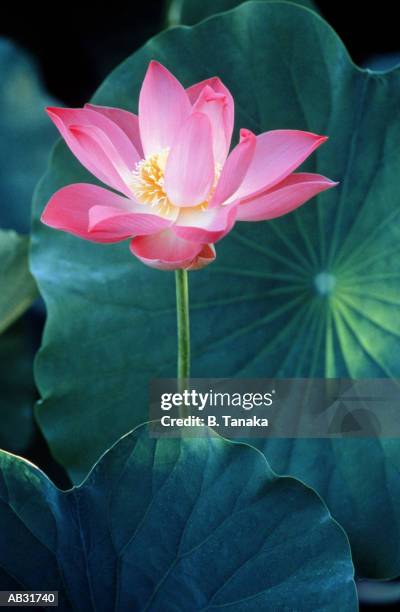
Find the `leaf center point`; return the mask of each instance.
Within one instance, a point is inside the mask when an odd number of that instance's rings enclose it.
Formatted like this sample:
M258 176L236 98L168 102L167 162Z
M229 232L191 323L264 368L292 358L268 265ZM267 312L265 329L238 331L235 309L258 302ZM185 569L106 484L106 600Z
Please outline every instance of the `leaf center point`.
M335 287L336 283L336 279L334 275L325 271L318 273L314 278L314 285L316 290L318 294L322 296L326 296L332 293Z

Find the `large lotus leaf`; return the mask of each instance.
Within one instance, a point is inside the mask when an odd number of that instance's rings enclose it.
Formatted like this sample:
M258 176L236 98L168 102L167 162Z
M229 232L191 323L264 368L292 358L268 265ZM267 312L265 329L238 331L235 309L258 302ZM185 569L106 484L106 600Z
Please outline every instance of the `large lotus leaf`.
M237 124L258 132L276 128L300 128L330 135L330 140L311 160L307 168L341 181L341 185L288 216L269 223L241 224L217 246L218 260L205 270L190 274L192 310L193 376L382 377L400 375L399 263L400 163L399 70L382 75L356 69L339 39L326 23L312 12L290 4L249 3L190 28L175 28L157 36L112 73L95 97L96 102L135 110L140 84L150 58L156 58L173 70L186 85L214 74L220 75L235 95ZM77 482L105 448L122 433L146 418L148 380L153 377L174 375L176 355L175 340L174 275L150 270L130 256L127 244L108 246L90 244L40 225L38 218L51 194L64 184L89 179L64 146L59 144L35 199L33 268L47 303L49 317L42 350L37 361L37 378L43 398L37 416L53 452ZM323 448L323 455L314 454L314 469L309 475L301 460L293 470L324 493L331 509L348 529L360 570L369 575L400 574L398 527L400 478L400 445L397 441L354 444L350 441L310 443L310 455ZM377 526L377 510L385 507L385 520ZM271 459L281 467L280 453L271 451ZM351 469L359 474L351 479L346 471ZM300 457L293 442L293 456Z
M171 0L169 4L167 18L169 25L177 25L181 24L188 25L193 25L206 18L221 12L227 11L234 8L243 3L243 0ZM314 10L317 10L313 0L291 0L297 4L304 6ZM263 0L267 2L272 0Z
M0 227L11 228L27 234L30 228L32 195L36 182L45 169L49 148L55 140L53 131L50 126L43 108L52 101L49 96L44 92L35 66L29 56L10 41L0 38L0 72L1 76L0 109Z
M216 437L158 440L149 438L146 426L119 441L101 460L81 487L61 492L34 466L12 455L0 452L0 515L2 528L0 532L0 589L59 590L60 610L139 611L163 612L228 609L237 612L293 610L302 611L316 610L349 612L357 609L352 563L347 538L315 493L295 480L275 476L260 453L251 447L230 443Z
M0 231L0 398L0 447L9 450L21 452L31 440L33 433L33 419L32 410L37 394L33 378L33 342L32 335L26 320L15 322L31 304L38 294L36 284L29 270L28 263L28 238L18 235L12 231Z
M13 231L0 231L0 283L1 287L0 300L0 334L13 322L22 315L38 296L38 292L36 283L30 272L28 264L28 253L29 241L28 237L20 236Z

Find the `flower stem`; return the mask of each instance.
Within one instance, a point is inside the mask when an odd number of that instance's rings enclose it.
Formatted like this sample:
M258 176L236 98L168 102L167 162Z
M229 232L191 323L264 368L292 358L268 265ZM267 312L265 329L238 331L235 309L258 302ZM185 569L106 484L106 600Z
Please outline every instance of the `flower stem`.
M190 375L190 335L189 312L188 274L186 270L179 269L175 271L176 289L177 321L178 358L177 365L178 388L181 393L184 390L188 379Z

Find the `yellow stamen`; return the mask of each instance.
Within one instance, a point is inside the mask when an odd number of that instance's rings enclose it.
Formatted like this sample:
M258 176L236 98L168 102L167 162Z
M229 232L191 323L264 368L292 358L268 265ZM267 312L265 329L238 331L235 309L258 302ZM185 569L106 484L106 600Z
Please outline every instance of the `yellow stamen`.
M165 149L160 152L142 160L136 164L136 168L133 172L133 178L130 186L138 202L149 205L153 208L157 206L167 214L172 205L168 198L164 188L164 177L165 167L169 151L169 149Z
M164 183L164 176L166 164L170 148L166 148L161 151L146 158L137 163L135 169L132 174L132 179L130 186L138 202L158 209L161 214L169 215L173 210L177 208L169 199L165 190ZM215 172L215 180L207 200L201 203L196 207L192 207L203 211L207 210L209 202L213 194L221 172L221 165L216 163Z

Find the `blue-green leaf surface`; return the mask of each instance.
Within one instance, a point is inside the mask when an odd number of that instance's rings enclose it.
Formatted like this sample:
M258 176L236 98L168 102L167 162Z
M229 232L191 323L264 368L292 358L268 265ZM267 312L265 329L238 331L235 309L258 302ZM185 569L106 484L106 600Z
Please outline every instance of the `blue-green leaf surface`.
M36 66L26 53L9 40L0 37L0 72L1 76L0 109L0 228L14 229L22 233L28 233L30 229L32 194L39 177L44 172L51 147L55 140L55 136L44 111L45 106L54 102L44 90Z
M226 609L237 612L296 610L302 612L313 610L352 612L358 610L348 540L314 492L295 480L275 477L259 451L218 438L159 440L150 439L145 427L120 440L101 460L82 486L62 493L35 467L12 455L0 452L0 589L59 590L60 611L135 612L189 612Z

